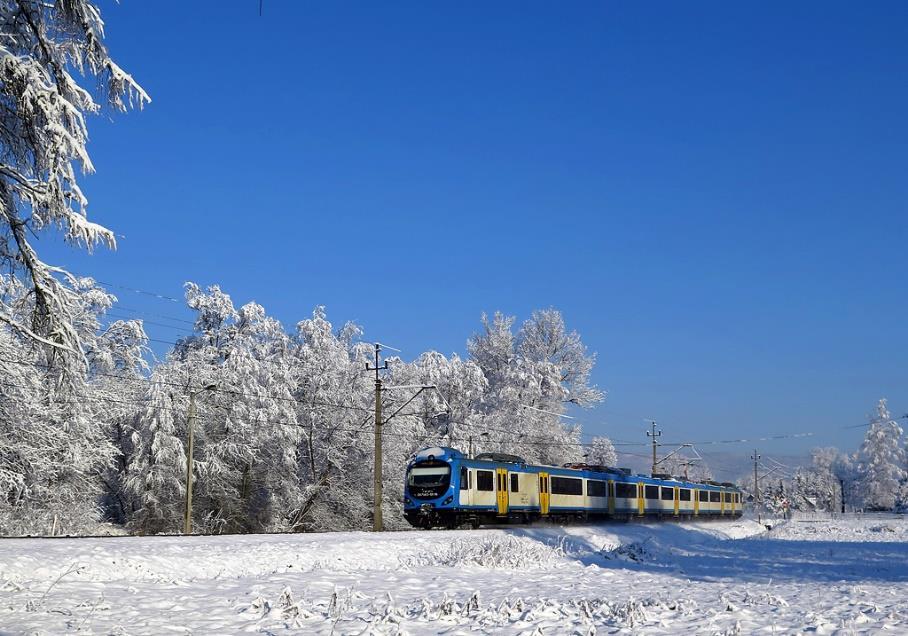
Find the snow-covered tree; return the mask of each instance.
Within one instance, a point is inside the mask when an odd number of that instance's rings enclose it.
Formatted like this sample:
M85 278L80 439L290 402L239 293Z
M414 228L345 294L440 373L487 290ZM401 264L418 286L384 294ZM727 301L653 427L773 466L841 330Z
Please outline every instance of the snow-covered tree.
M690 455L681 451L676 454L669 456L660 463L658 467L659 471L676 476L682 477L686 474L688 479L692 481L705 481L713 479L713 474L707 462L701 456L688 456Z
M560 401L589 408L605 399L603 393L595 387L590 385L590 374L595 362L596 354L588 354L577 331L567 332L561 312L551 309L533 311L531 318L524 323L518 335L517 353L519 357L534 363L538 369L539 375L553 385L542 390L545 394L549 391L556 395L560 394Z
M86 219L87 200L78 185L77 166L84 172L94 171L87 150L86 116L102 110L96 96L118 111L150 101L140 86L111 59L104 44L103 22L96 4L89 0L47 2L40 0L1 0L0 13L3 37L0 43L0 235L0 264L23 282L30 292L21 306L11 305L6 298L0 304L0 320L22 335L52 348L49 362L71 373L81 360L81 342L73 318L74 296L66 272L41 260L33 244L33 235L52 227L60 228L68 242L91 249L99 244L115 247L114 233ZM97 82L98 90L87 90L78 81Z
M140 534L151 534L180 531L185 497L186 456L181 435L186 428L175 423L172 397L157 377L153 378L147 397L147 404L139 415L136 429L131 436L132 451L124 471L125 490L130 498L129 515L129 524L132 530Z
M207 442L202 453L199 488L209 504L209 517L220 529L228 531L285 531L291 529L291 511L300 505L301 495L297 459L301 434L292 395L291 371L287 362L289 340L279 322L266 316L263 308L255 303L249 303L240 309L230 355L223 365L218 386L218 403L224 411L223 416L216 417L207 430Z
M300 503L292 512L291 527L296 530L326 528L366 528L371 520L372 428L372 382L364 371L370 348L359 341L360 327L349 323L336 333L323 307L317 307L310 318L300 322L291 343L292 372L294 380L293 396L297 401L297 417L301 428L298 473L302 493ZM388 466L389 448L383 466Z
M610 439L603 436L597 436L592 438L588 450L587 463L594 465L608 466L612 467L617 466L617 454Z
M193 527L200 532L241 532L361 529L371 526L373 457L373 376L364 372L373 348L361 340L362 330L351 322L336 330L320 306L290 335L255 302L236 310L229 295L216 286L186 285L187 304L196 314L194 333L178 342L165 359L149 369L147 341L141 321L105 321L104 316L117 300L89 279L66 278L70 322L87 364L62 383L63 370L48 362L48 347L5 325L0 331L0 533L93 532L101 516L143 534L180 531L185 497L187 420L191 393L197 395L194 435ZM567 333L557 311L538 312L513 336L510 331L513 320L500 316L470 343L471 359L429 351L410 361L390 357L383 390L384 514L386 527L400 527L403 471L413 452L428 445L446 444L466 449L473 439L476 451L500 451L522 454L529 460L557 463L582 460L579 427L565 426L558 416L570 404L584 406L601 397L588 380L591 361L575 333ZM35 297L17 277L0 276L0 298L26 322ZM599 462L614 464L614 448L605 438L598 439ZM419 387L433 387L412 398Z
M104 492L117 452L108 433L107 424L130 394L123 384L113 388L131 358L119 339L100 329L101 318L114 300L113 296L98 288L91 279L73 279L69 287L71 327L89 355L88 377L82 367L64 379L64 371L50 362L47 349L25 334L9 328L0 328L0 376L6 380L0 387L4 407L0 412L0 477L9 509L0 513L0 527L7 532L31 532L38 533L91 531L101 512L99 498ZM17 319L23 319L31 310L34 295L15 278L0 276L2 294L9 307L16 307ZM144 335L140 325L123 323L116 330L130 330L141 344Z
M493 449L519 454L531 461L553 464L582 460L582 453L578 427L564 426L560 417L568 404L589 407L603 399L603 394L589 383L589 374L594 362L594 356L588 355L576 332L567 332L561 313L552 309L534 312L515 335L512 331L514 319L497 312L491 321L483 315L483 329L468 341L469 358L480 367L488 383L482 411L488 435L483 441Z
M876 409L876 415L871 418L870 427L866 435L859 454L859 470L861 474L858 487L861 502L864 507L870 509L892 509L899 503L902 489L908 477L906 470L906 452L903 444L902 429L892 418L885 399L880 399Z

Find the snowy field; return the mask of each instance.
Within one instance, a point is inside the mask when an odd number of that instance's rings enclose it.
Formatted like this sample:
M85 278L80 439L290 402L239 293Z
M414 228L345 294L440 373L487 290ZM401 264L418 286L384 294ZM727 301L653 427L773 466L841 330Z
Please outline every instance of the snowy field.
M770 533L753 521L683 524L614 524L591 527L539 527L499 530L246 536L79 539L0 539L0 632L7 634L237 634L241 633L430 634L502 633L507 634L792 634L908 633L908 520L870 517L862 519L793 521L776 525Z

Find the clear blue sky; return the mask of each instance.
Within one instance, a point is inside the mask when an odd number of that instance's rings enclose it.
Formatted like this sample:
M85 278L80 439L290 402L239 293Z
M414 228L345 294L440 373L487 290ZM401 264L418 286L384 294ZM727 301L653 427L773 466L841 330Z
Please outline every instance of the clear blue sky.
M143 112L91 120L91 152L99 173L84 181L92 218L123 234L118 251L86 257L42 240L44 255L101 280L180 297L184 280L220 284L239 304L255 299L289 327L323 303L337 326L350 318L364 325L367 338L394 344L410 358L427 349L461 353L482 312L500 310L524 319L533 308L556 306L599 358L594 381L610 393L606 405L582 417L589 431L623 439L643 437L643 417L656 417L671 440L724 438L797 431L827 431L809 440L760 444L769 452L799 452L814 445L857 446L864 431L839 428L860 423L882 395L899 415L908 410L908 301L906 297L908 98L908 3L844 3L550 3L325 3L264 0L264 16L258 17L258 0L125 2L102 4L113 56L142 83L155 101ZM182 306L115 289L124 305L151 314L189 317ZM173 339L180 333L150 324L152 338ZM750 445L720 450L745 453Z

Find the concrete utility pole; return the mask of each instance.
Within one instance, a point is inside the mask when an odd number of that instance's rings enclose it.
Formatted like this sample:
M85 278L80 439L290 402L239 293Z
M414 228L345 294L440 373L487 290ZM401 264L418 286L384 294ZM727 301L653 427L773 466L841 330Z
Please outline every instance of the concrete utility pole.
M189 392L189 406L187 428L187 433L188 437L187 444L186 490L184 516L184 525L183 534L192 534L192 490L193 484L192 480L194 455L194 429L197 419L197 414L195 398L198 393L209 390L215 390L218 386L214 384L209 384L201 389Z
M382 408L381 399L382 383L380 372L388 369L387 361L380 363L381 345L377 342L374 346L374 356L375 362L374 366L366 363L366 371L374 371L375 377L374 449L373 514L373 531L379 532L383 530L382 507L382 434L381 430L382 424Z
M760 497L758 475L758 462L760 458L761 460L761 455L758 454L757 449L754 449L754 454L753 452L752 458L754 462L754 506L756 510L759 502Z
M662 432L661 430L657 432L656 428L657 424L655 420L649 420L652 428L652 432L648 431L646 433L648 437L652 437L652 466L651 475L655 475L658 462L657 459L657 450L658 446L657 437L661 436Z

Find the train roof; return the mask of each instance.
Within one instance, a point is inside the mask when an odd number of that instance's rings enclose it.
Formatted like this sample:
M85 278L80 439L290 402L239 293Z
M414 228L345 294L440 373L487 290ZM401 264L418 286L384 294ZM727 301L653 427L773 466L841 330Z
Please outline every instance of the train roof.
M701 482L687 480L667 474L656 474L652 476L640 474L631 474L630 469L577 463L560 466L551 466L536 464L529 464L519 456L501 453L483 453L471 458L454 447L426 447L414 454L411 461L415 462L432 460L449 461L459 460L470 465L491 465L501 467L517 464L534 472L546 472L555 476L578 476L595 479L599 476L609 476L619 481L640 483L656 485L669 482L685 487L707 490L719 490L725 488L738 490L737 486L728 482L705 481Z

